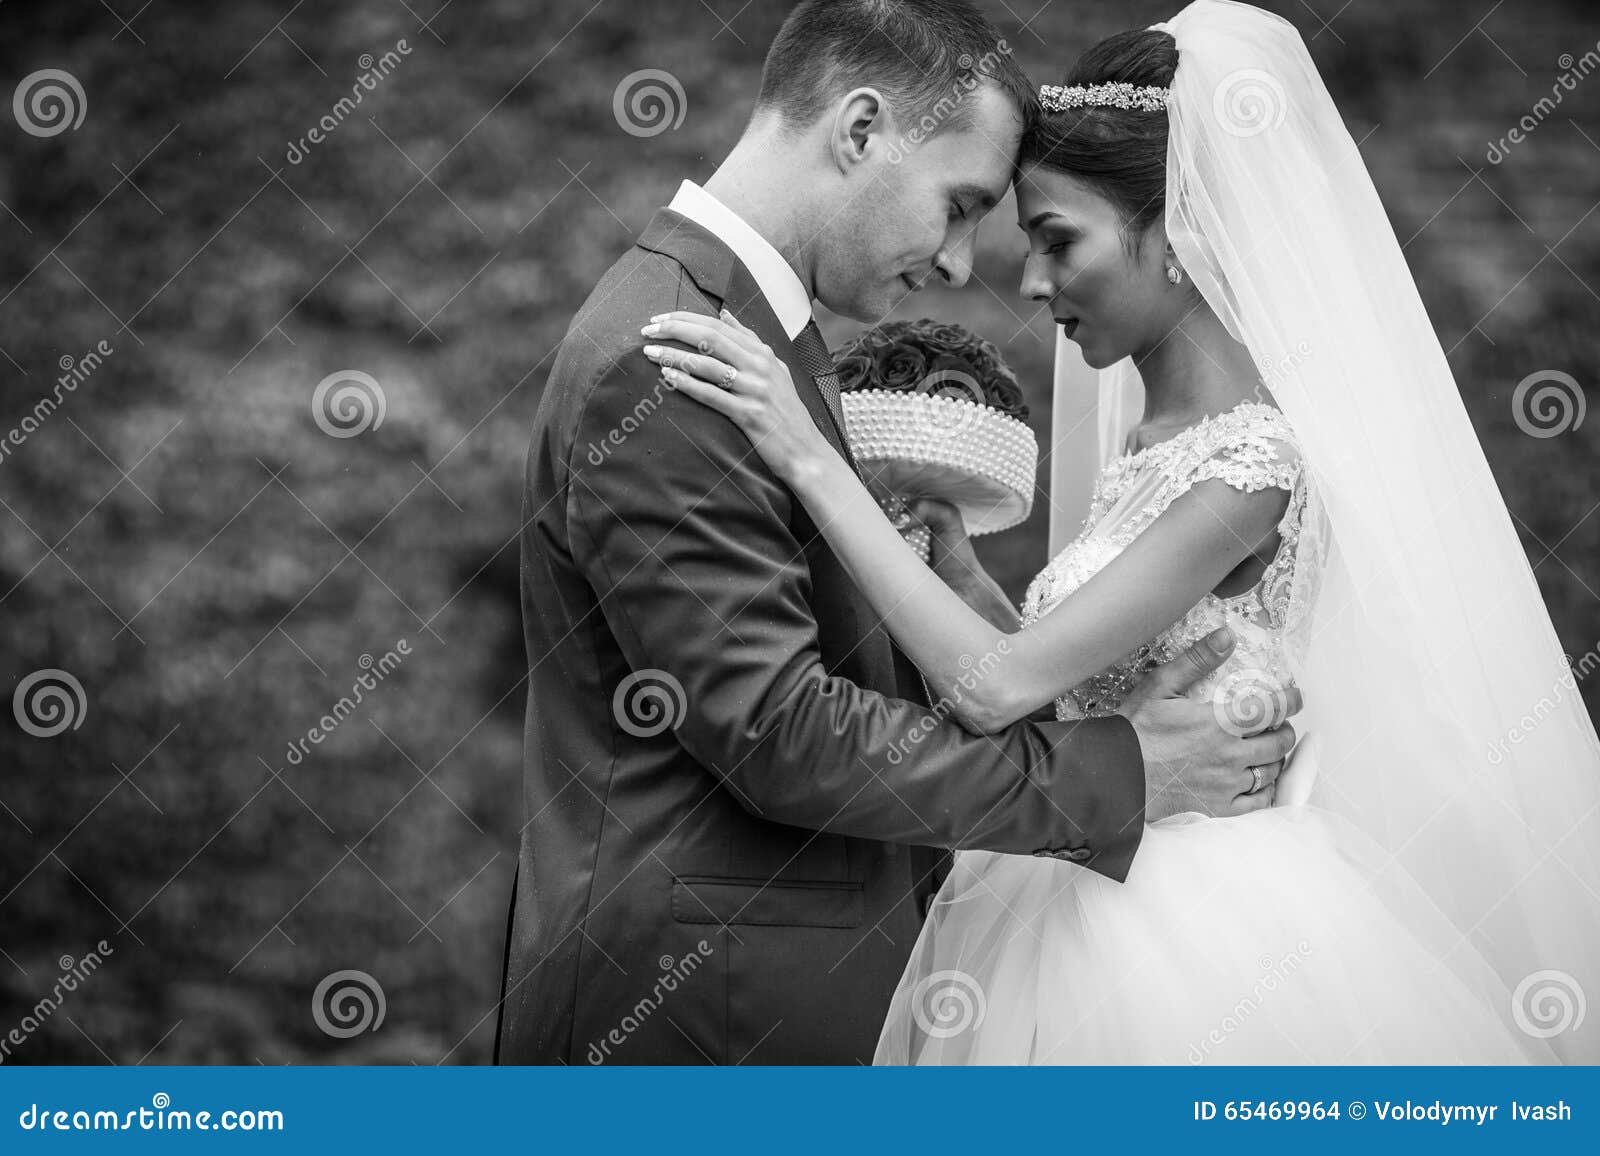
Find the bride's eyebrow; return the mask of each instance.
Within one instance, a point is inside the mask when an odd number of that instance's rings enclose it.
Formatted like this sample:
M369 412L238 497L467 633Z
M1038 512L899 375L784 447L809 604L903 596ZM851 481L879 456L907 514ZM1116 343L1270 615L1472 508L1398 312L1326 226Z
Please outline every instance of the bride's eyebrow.
M1048 220L1055 219L1065 219L1062 214L1049 210L1045 210L1036 214L1025 223L1019 222L1018 227L1025 231L1031 230Z

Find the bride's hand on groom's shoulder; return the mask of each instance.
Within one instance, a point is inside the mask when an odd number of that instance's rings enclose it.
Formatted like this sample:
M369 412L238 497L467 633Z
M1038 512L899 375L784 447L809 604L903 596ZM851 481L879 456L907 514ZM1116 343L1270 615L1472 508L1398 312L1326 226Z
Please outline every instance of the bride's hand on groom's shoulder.
M733 314L724 309L719 317L679 310L654 317L640 332L652 343L644 346L644 355L659 366L668 386L727 416L743 431L775 474L794 487L831 450L798 396L788 366L760 337L737 321Z
M1302 708L1300 690L1291 687L1283 697L1283 711L1270 728L1243 738L1223 726L1228 714L1208 697L1193 699L1184 696L1193 685L1224 663L1234 648L1233 634L1225 628L1212 633L1168 663L1149 672L1136 690L1125 699L1122 710L1137 732L1145 764L1146 790L1146 820L1151 822L1187 811L1218 817L1243 814L1272 805L1274 785L1295 742L1295 730L1286 720Z

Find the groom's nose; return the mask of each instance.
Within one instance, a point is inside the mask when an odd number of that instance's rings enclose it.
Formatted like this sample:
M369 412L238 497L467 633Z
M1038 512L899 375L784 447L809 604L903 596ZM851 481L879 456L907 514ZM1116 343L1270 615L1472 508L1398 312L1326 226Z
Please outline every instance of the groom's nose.
M942 248L934 258L934 266L937 271L952 288L961 288L971 276L974 245L970 234L956 245Z

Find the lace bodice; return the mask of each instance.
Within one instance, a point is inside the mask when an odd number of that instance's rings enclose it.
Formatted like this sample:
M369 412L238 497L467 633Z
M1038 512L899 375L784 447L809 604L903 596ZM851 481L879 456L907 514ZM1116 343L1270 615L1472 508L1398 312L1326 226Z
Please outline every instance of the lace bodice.
M1223 681L1228 694L1240 687L1248 697L1288 686L1303 650L1304 636L1321 563L1314 558L1317 535L1305 535L1309 488L1292 428L1278 410L1258 402L1244 402L1226 413L1202 420L1170 439L1113 460L1098 477L1083 531L1031 582L1023 606L1023 625L1031 625L1113 560L1181 495L1201 481L1216 479L1249 493L1272 486L1290 491L1289 505L1278 526L1280 545L1258 582L1251 589L1226 598L1208 594L1168 630L1056 701L1059 719L1115 714L1125 696L1147 669L1166 662L1221 625L1232 627L1239 643L1223 667L1193 688L1193 696L1210 695Z

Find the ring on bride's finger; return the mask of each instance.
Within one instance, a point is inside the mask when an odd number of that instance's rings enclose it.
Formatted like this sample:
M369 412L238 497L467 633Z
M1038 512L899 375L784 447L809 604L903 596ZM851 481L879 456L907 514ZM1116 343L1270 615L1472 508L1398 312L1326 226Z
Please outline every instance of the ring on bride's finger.
M1253 794L1258 793L1262 790L1265 784L1264 782L1263 769L1261 766L1251 766L1249 769L1253 778L1253 787L1249 793Z
M729 366L722 376L719 382L720 387L726 390L730 388L735 380L739 372L736 367Z

